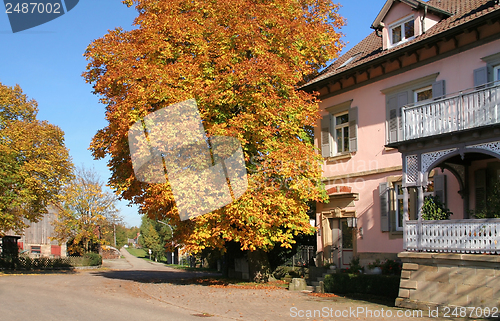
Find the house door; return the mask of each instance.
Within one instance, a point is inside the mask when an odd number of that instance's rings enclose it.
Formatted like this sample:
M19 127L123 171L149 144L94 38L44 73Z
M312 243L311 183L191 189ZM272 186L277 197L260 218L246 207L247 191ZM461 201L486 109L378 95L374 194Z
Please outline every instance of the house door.
M348 226L347 219L336 219L337 223L333 225L336 227L332 229L333 237L333 246L332 251L333 261L338 267L343 268L348 268L350 263L353 256L353 228Z

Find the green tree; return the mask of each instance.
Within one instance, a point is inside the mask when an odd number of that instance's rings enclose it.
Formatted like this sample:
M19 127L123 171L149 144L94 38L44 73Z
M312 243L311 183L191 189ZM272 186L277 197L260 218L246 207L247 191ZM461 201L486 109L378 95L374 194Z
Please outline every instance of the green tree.
M115 206L116 197L110 192L103 191L103 184L94 170L90 170L83 167L77 169L75 177L69 184L65 185L59 209L59 213L58 220L54 222L56 236L52 237L61 243L65 242L69 242L68 247L69 251L82 254L98 250L99 246L107 243L106 240L113 232L112 221L117 215L117 210Z
M110 158L108 165L112 172L110 186L120 192L122 197L139 205L142 214L169 220L174 227L174 239L195 254L206 248L224 249L226 242L235 241L243 250L268 251L278 245L288 248L294 243L294 235L314 233L307 214L308 203L327 199L321 180L321 159L312 143L309 129L316 124L319 117L317 96L298 90L299 86L333 59L342 46L337 28L344 24L337 12L337 6L330 0L237 0L215 1L210 0L188 1L126 0L129 6L135 4L140 16L135 21L136 29L127 32L118 28L90 44L84 55L89 61L84 77L106 105L108 125L94 136L90 147L95 158ZM207 136L232 136L242 143L248 174L248 191L236 201L223 208L188 221L180 221L170 184L147 184L136 180L131 164L127 133L131 126L153 112L192 98L197 101ZM252 261L258 261L262 254L253 253Z
M11 229L19 233L28 226L24 221L37 222L47 211L47 206L58 201L62 186L70 179L73 167L68 150L64 144L64 133L60 128L45 121L37 120L38 106L36 100L28 100L19 85L9 87L0 83L0 234Z
M143 216L142 218L140 230L142 240L141 245L146 248L151 249L152 255L156 260L163 259L168 246L172 238L172 231L169 226L150 219L146 216Z

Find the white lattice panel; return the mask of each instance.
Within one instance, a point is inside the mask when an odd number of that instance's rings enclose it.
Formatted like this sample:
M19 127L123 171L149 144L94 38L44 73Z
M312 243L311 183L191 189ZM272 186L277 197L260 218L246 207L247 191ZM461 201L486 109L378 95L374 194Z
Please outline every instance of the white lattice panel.
M407 156L406 157L406 183L413 184L417 182L419 173L418 168L418 156L416 155L409 155Z
M468 148L474 148L487 150L494 153L498 154L500 157L500 141L494 141L496 142L491 142L487 143L472 145L465 147Z
M425 153L421 155L421 159L422 165L421 164L422 172L422 173L426 173L429 168L434 162L450 153L451 153L457 150L457 148L451 148L453 149L449 149L432 152Z

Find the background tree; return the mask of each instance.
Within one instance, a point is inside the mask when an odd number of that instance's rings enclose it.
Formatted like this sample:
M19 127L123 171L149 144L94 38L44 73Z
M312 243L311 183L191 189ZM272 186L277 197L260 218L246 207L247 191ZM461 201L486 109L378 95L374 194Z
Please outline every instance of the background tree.
M64 144L64 133L60 128L45 121L36 120L38 106L36 100L28 100L19 85L10 88L0 83L0 234L11 229L18 232L27 227L26 221L37 222L47 211L47 205L57 201L62 185L70 179L73 166L67 149Z
M336 29L344 23L337 13L337 7L331 0L270 0L186 1L126 0L128 6L135 4L139 14L135 21L136 29L126 32L118 28L90 44L85 53L89 63L83 76L106 106L108 125L94 136L90 147L95 158L110 156L109 164L112 174L109 184L125 198L139 205L141 213L166 218L175 226L174 237L178 243L185 244L187 251L196 253L206 248L224 249L226 242L236 242L242 250L250 250L249 255L263 256L255 250L268 251L277 245L290 248L295 234L314 233L307 215L308 201L326 201L326 194L321 183L321 157L317 154L308 131L318 120L318 103L314 95L298 90L298 86L335 57L342 45ZM192 97L197 101L208 137L217 135L237 137L242 144L248 171L249 188L241 198L219 210L187 221L180 221L169 184L146 184L135 180L126 133L132 125L150 113Z
M117 215L112 215L105 221L109 226L106 227L112 232L104 235L105 240L106 244L111 244L109 245L114 246L119 249L124 245L128 243L128 238L129 228L127 228L124 221L122 217L116 214ZM116 240L116 245L115 243Z
M112 221L118 214L115 204L116 198L112 193L103 191L103 185L95 171L81 167L76 170L75 177L71 182L64 187L63 195L61 199L61 203L58 220L54 222L56 236L52 239L58 240L61 243L68 242L68 250L73 253L83 254L94 251L98 251L99 246L106 243L113 231Z
M141 220L141 225L140 229L141 237L141 245L147 249L151 249L152 253L152 257L156 260L161 260L165 258L165 254L171 242L172 236L172 229L167 225L163 224L151 219L144 215Z

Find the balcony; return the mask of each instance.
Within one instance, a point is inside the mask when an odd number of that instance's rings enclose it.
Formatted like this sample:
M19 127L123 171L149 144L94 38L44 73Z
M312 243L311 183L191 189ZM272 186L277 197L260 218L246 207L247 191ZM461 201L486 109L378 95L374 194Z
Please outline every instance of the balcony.
M475 88L448 95L440 99L422 104L414 105L408 105L402 108L402 130L399 142L431 137L433 136L452 133L481 127L491 125L500 124L500 84L497 82L484 85L480 89Z
M417 220L409 220L405 222L404 233L404 250L411 251L442 252L471 253L479 253L500 254L500 219L481 219L467 220L460 220L421 221L421 230L419 233L419 225Z

